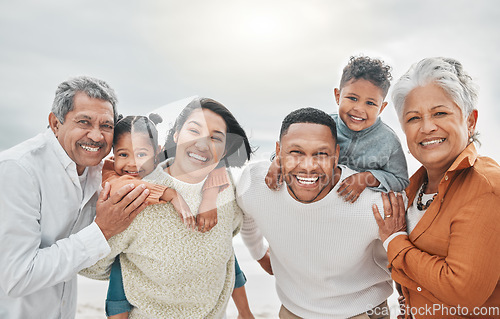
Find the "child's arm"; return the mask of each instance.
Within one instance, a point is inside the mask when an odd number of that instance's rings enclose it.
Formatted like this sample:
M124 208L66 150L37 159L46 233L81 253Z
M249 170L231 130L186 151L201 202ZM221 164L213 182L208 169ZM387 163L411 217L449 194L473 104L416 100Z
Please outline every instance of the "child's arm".
M281 167L276 158L276 156L272 161L267 174L265 178L266 185L272 190L277 190L281 187L282 183L283 179L282 181Z
M387 160L385 164L378 169L374 169L370 170L372 174L380 183L378 190L385 192L389 192L391 189L395 192L400 192L404 190L409 184L408 172L406 158L403 150L400 144L395 148Z
M106 160L103 166L102 173L102 185L109 181L111 188L111 193L115 192L123 186L129 184L133 184L136 186L143 184L151 191L147 199L148 205L162 203L171 202L181 218L188 228L194 229L196 221L188 206L182 197L174 190L166 186L147 182L128 175L118 175L114 170L114 161Z
M217 223L217 208L216 203L218 194L227 187L229 186L229 178L225 167L219 167L221 168L214 169L208 176L203 188L202 200L200 204L197 218L198 231L205 232L210 231Z
M384 192L388 192L391 190L395 192L401 192L407 187L409 183L406 158L402 149L401 145L398 140L395 140L393 144L392 151L389 156L383 156L384 161L380 162L377 169L371 169L361 173L352 175L344 180L340 185L338 191L343 197L344 195L346 201L355 202L363 190L367 187L371 187L375 190ZM383 157L379 157L380 161Z
M161 197L160 198L160 202L164 201L165 202L171 202L174 207L178 213L180 218L188 228L192 230L196 229L196 219L191 212L189 207L183 198L178 192L171 188L166 188Z
M357 200L366 187L379 187L380 183L373 175L369 170L365 172L357 173L349 176L340 183L337 191L339 195L344 197L344 200L353 203Z

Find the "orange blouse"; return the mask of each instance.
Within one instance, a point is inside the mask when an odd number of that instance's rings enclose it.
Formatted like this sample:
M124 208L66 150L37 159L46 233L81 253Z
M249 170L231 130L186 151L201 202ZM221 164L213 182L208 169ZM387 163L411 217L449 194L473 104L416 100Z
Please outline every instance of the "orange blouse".
M490 158L479 156L472 142L458 157L445 174L438 187L438 194L421 219L409 236L397 236L389 243L388 250L389 265L392 269L392 278L401 285L406 301L405 315L412 314L414 318L500 318L500 165ZM410 179L410 184L406 190L410 203L412 203L426 175L425 167L421 167Z

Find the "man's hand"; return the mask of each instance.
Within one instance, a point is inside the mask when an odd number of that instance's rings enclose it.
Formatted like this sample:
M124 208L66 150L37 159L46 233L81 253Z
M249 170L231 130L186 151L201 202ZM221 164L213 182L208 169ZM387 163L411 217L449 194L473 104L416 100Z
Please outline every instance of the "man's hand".
M110 197L110 190L111 188L109 183L105 183L104 189L101 192L97 201L96 208L96 216L95 221L101 230L107 240L113 236L121 232L126 229L137 215L147 206L146 201L149 191L144 184L141 185L134 188L133 184L126 185L121 188L114 194Z
M270 255L269 250L268 250L263 257L259 260L258 261L261 266L268 274L273 275L273 272L270 260Z

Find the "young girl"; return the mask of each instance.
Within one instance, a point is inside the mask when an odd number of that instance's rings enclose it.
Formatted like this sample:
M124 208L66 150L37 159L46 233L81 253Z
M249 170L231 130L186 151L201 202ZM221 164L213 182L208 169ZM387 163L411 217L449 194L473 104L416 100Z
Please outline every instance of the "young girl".
M175 212L172 205L163 203L150 206L136 219L126 231L110 239L111 254L84 272L94 278L105 279L109 273L108 268L115 258L120 252L123 269L124 285L128 298L135 306L130 313L130 317L139 317L218 318L223 316L229 296L234 288L234 267L231 237L238 231L241 220L241 213L234 200L234 188L230 187L221 191L217 199L218 225L208 233L192 232L185 229L178 218L174 218ZM250 149L246 135L232 115L224 106L212 100L204 99L192 103L182 112L169 136L169 141L173 142L175 157L155 169L145 180L174 188L185 198L188 205L195 211L200 204L203 185L207 177L223 158L226 163L229 156L236 154L236 165L241 166L250 154ZM141 176L141 169L124 167L121 171ZM155 167L154 159L152 165L145 161L147 167ZM115 161L120 153L115 152ZM142 158L147 158L147 154L142 154ZM244 152L239 151L243 144Z
M223 168L212 171L209 175L203 189L203 199L196 219L183 199L176 191L163 185L159 185L145 182L138 179L151 173L157 167L160 150L158 143L158 133L155 125L162 122L162 118L157 114L150 114L149 118L144 116L128 116L119 120L115 127L113 145L114 160L106 160L103 169L103 184L109 182L111 186L111 193L124 185L132 183L137 184L145 183L150 191L147 203L152 204L171 202L188 228L194 229L198 220L200 232L209 231L216 223L216 212L215 205L218 192L229 185L226 172ZM113 264L106 304L106 314L112 318L126 318L131 306L125 298L121 281L121 270L118 256ZM113 315L124 313L118 317ZM202 222L200 215L205 217Z

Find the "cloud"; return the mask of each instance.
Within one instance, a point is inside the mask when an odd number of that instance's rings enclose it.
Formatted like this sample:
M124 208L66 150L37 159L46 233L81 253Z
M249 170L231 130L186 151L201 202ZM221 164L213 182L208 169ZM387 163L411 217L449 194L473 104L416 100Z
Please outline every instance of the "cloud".
M362 53L381 58L393 66L395 80L406 71L410 65L427 56L451 56L460 60L481 86L480 126L488 126L488 135L498 135L498 110L493 107L498 99L494 84L500 70L498 33L500 26L498 19L500 8L495 1L479 1L471 5L470 1L324 1L227 1L125 1L115 2L81 1L53 1L0 2L0 70L0 107L4 116L0 120L0 149L11 146L37 133L46 126L46 119L57 84L73 75L87 74L105 79L116 89L120 99L119 110L125 114L144 114L170 102L195 95L212 97L230 108L243 125L261 139L277 131L283 117L294 108L312 106L332 113L336 108L332 95L343 67L351 55ZM399 124L389 107L382 117L398 131ZM494 150L493 144L485 135L484 150Z

